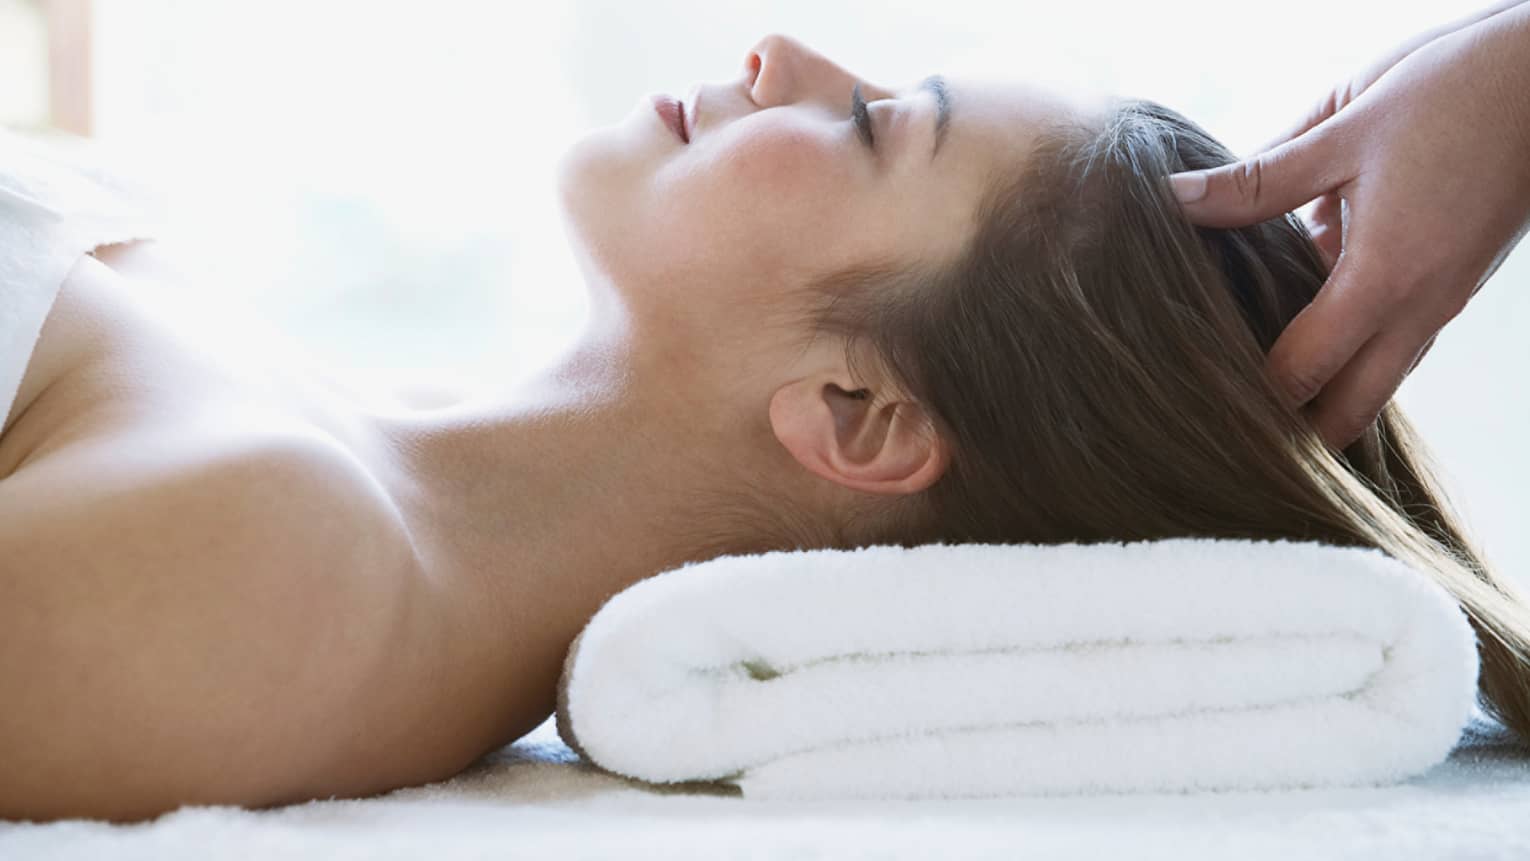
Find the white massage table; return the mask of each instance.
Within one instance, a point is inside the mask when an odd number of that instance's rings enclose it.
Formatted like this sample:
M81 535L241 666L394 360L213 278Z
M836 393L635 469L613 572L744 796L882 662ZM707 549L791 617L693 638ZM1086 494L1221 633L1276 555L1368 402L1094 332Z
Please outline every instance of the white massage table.
M650 788L597 771L562 742L551 719L524 738L481 759L451 781L397 791L367 800L317 801L259 812L227 807L186 807L146 823L130 825L78 820L41 824L0 823L0 859L286 859L631 858L702 859L747 858L1011 858L1254 859L1530 859L1530 748L1519 746L1502 728L1478 713L1447 760L1416 779L1388 787L1301 791L924 801L796 803L750 801L717 792Z

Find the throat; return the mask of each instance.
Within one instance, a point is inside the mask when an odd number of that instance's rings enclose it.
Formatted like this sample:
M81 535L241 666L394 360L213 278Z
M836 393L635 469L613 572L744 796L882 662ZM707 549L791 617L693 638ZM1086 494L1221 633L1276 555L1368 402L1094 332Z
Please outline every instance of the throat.
M782 520L766 506L763 515L735 492L746 483L729 479L726 455L678 407L615 385L591 384L564 368L503 393L484 393L434 410L374 409L362 418L376 474L398 507L417 547L423 589L441 602L437 621L444 657L465 679L453 683L502 691L510 678L523 680L511 700L496 704L508 726L519 727L551 713L562 663L573 640L610 596L660 572L725 554L787 549L777 537Z

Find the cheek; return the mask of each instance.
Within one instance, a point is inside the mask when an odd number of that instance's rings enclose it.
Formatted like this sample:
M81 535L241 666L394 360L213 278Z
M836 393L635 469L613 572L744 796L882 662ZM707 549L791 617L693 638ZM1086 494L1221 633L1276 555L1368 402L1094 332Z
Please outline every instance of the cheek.
M718 143L717 149L707 161L718 185L745 192L751 191L762 200L790 201L833 196L834 192L849 184L853 177L842 140L828 130L788 126L780 126L752 133L746 127Z
M656 178L664 200L673 202L658 221L740 266L773 267L790 262L809 267L817 248L846 222L858 195L860 179L845 142L831 127L781 124L768 125L740 122L718 132L717 136L694 152L684 152Z

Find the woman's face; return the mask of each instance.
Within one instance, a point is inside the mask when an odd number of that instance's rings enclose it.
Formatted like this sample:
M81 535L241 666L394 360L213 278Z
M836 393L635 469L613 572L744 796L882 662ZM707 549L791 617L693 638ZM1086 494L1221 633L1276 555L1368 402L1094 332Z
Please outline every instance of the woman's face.
M747 338L761 331L770 309L789 308L795 291L822 276L869 263L932 263L951 259L974 229L974 207L990 183L1022 162L1037 122L1088 108L1093 100L1027 85L933 78L895 88L864 80L794 39L770 34L747 52L739 76L694 87L683 100L688 142L665 125L649 96L641 97L624 121L581 138L560 160L558 183L570 240L585 272L611 286L631 314L663 320L664 337ZM852 119L852 88L859 82L870 140Z

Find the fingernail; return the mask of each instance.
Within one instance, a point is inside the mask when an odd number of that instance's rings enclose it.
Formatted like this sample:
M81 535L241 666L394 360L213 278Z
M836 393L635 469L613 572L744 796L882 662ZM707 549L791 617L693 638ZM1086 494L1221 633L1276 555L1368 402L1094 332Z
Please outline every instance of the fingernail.
M1175 194L1182 203L1190 203L1200 200L1205 194L1207 187L1207 179L1204 172L1190 172L1172 175L1169 180Z

